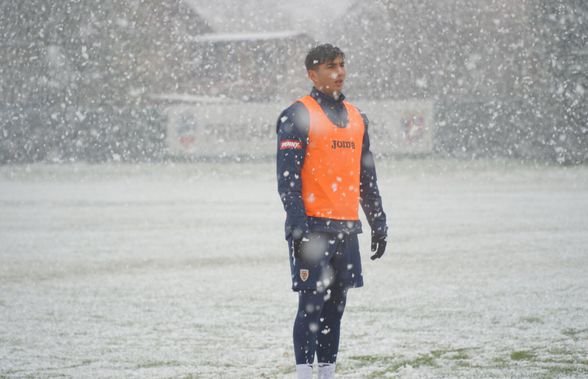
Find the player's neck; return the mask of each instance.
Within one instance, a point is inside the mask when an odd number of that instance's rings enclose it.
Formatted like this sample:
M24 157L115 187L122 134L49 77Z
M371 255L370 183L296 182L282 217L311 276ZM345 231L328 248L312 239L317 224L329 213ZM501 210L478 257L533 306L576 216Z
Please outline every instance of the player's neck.
M342 99L343 97L342 93L334 91L326 90L322 87L314 87L315 90L320 94L330 100L336 102Z

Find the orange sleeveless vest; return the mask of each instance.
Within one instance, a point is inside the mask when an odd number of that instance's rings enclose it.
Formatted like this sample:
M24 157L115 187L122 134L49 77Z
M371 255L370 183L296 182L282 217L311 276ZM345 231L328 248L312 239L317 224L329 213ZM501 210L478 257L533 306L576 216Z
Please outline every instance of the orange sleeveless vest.
M344 220L358 220L361 161L362 145L365 127L361 113L353 106L344 100L348 116L348 124L345 128L338 127L331 122L316 100L310 96L306 96L298 100L307 108L309 115L309 129L306 153L301 173L302 185L302 196L307 216Z

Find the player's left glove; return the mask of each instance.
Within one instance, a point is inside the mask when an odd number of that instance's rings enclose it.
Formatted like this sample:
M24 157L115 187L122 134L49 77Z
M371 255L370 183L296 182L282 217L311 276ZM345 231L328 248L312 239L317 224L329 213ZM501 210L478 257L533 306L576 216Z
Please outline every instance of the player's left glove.
M371 251L375 253L375 254L371 256L371 260L375 260L377 258L381 258L385 251L387 242L387 235L379 233L372 231L371 244Z

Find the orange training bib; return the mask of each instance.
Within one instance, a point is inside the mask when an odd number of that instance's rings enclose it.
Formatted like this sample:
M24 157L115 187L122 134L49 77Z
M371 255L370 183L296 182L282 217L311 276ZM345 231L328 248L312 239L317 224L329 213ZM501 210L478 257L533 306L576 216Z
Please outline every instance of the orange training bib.
M302 196L307 216L344 220L358 220L362 144L365 128L362 116L358 110L348 102L344 101L348 116L348 124L345 128L339 127L331 122L316 100L310 96L306 96L298 100L307 108L309 115L309 128L307 148L301 174L302 180Z

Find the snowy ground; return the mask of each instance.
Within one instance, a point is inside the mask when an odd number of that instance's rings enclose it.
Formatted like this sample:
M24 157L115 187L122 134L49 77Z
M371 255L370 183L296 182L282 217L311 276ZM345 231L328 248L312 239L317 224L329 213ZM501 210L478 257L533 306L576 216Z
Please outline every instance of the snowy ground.
M291 327L297 298L290 290L286 245L282 235L284 215L276 191L273 163L183 163L172 165L81 165L0 167L0 377L98 377L279 378L292 376ZM378 167L381 189L391 228L389 251L380 262L367 260L368 236L363 234L365 288L351 290L344 320L338 370L340 378L416 377L587 377L588 369L588 167L541 167L502 162L406 161L380 160Z

